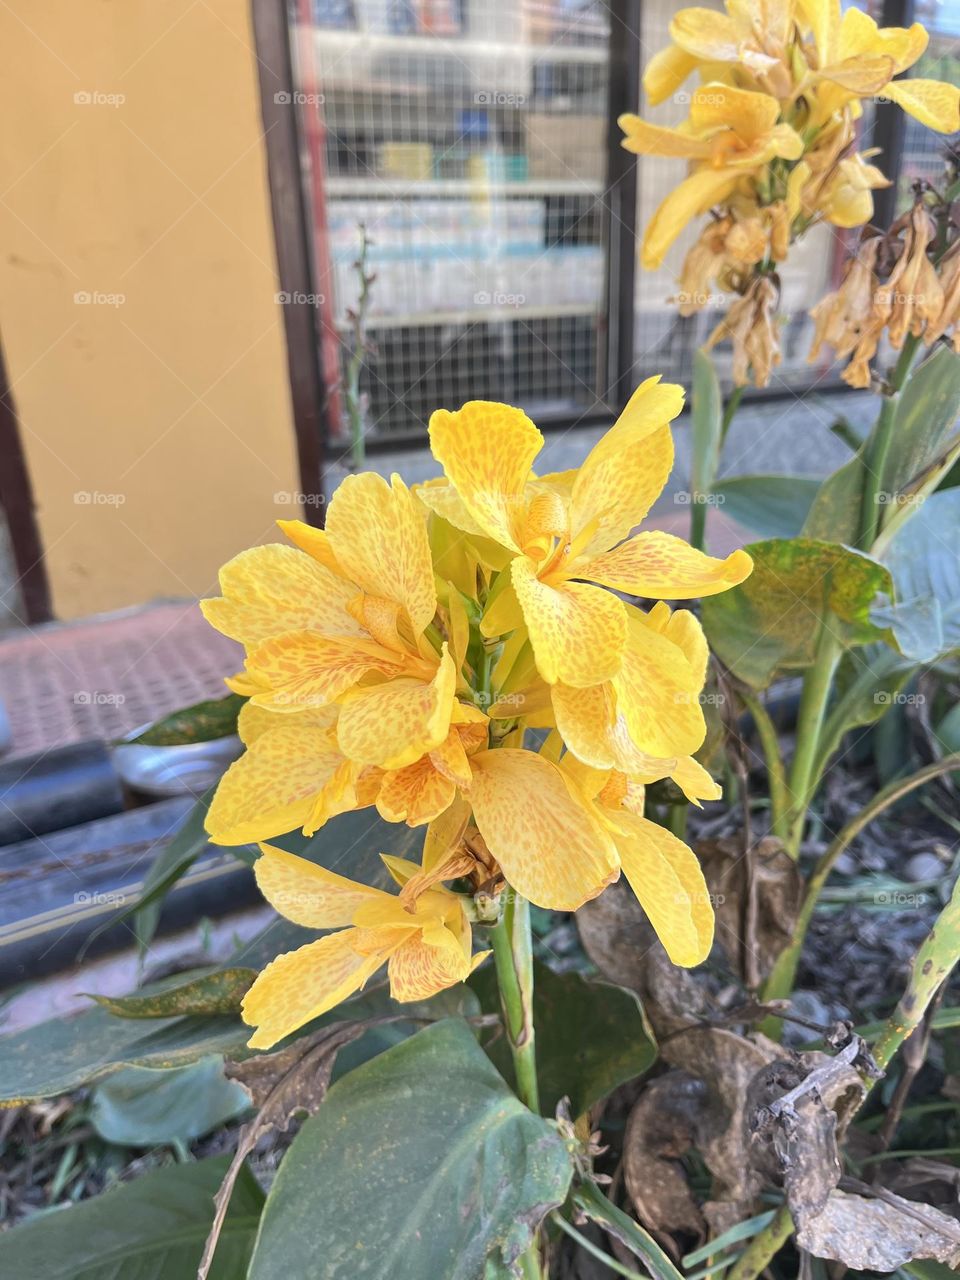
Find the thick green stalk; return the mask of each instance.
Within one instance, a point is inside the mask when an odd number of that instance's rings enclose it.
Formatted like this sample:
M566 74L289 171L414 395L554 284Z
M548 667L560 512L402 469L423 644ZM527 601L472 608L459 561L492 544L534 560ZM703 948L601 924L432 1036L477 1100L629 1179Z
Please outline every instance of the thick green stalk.
M912 791L938 776L960 769L960 752L925 767L906 779L897 779L879 792L837 835L820 858L807 884L804 898L790 943L780 955L762 990L762 999L767 1000L785 998L792 992L797 967L808 927L821 893L838 858L860 832L883 812Z
M518 1096L533 1112L539 1112L540 1108L535 1052L535 1035L533 1019L533 976L532 943L528 902L508 887L501 921L491 930L491 944L493 949L506 1033L514 1064Z
M797 858L804 830L808 807L819 784L814 768L835 671L842 652L841 645L827 627L823 625L817 644L813 663L805 672L797 722L796 744L788 782L789 813L786 822L786 846L792 857Z
M911 333L905 340L890 380L890 390L885 396L872 434L865 460L864 487L862 498L859 546L861 550L870 551L880 529L880 486L891 444L898 394L906 381L921 340Z

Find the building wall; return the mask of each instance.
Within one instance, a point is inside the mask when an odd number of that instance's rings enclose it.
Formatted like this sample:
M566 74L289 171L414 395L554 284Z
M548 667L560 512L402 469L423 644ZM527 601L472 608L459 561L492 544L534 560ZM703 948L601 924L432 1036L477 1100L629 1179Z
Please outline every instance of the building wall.
M0 8L0 37L7 65L0 84L3 137L0 146L0 328L34 490L56 614L69 617L136 604L155 597L200 595L212 589L218 565L245 545L270 538L273 520L292 513L290 495L299 488L270 211L249 0L11 0Z

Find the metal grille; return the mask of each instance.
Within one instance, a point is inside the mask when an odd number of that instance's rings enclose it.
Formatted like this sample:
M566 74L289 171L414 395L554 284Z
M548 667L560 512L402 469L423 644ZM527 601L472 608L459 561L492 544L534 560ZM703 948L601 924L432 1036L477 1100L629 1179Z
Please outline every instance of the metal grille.
M931 3L918 7L917 17L930 29L930 42L925 53L910 71L910 76L940 80L960 86L960 4L953 0L947 4ZM897 184L897 211L901 212L910 205L912 184L919 179L926 180L942 191L944 167L943 155L945 139L907 115L901 164Z
M601 0L311 0L293 0L293 46L307 141L315 226L316 280L328 338L335 333L342 372L351 346L350 309L357 306L359 274L355 266L363 224L370 240L368 270L374 274L366 326L369 349L360 379L368 440L422 439L430 410L472 398L507 400L548 415L589 410L604 398L606 286L605 214L609 18Z

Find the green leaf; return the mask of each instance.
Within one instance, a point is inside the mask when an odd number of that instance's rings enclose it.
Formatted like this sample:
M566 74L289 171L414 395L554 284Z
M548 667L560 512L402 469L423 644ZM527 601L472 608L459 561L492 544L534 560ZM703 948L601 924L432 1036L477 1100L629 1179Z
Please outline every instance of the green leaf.
M223 1014L237 1011L244 995L256 976L256 970L243 967L230 967L148 993L139 993L123 997L114 997L93 994L91 998L99 1005L118 1017L147 1019L190 1014Z
M888 450L879 483L879 493L889 501L893 495L904 492L923 472L940 458L951 442L957 419L957 406L960 401L960 356L942 345L922 362L910 375L896 405ZM855 456L824 481L813 503L802 533L806 537L854 544L858 538L867 457L872 443L869 438Z
M236 734L239 711L247 700L244 696L232 693L223 698L203 701L177 711L155 722L146 730L130 741L137 744L156 746L173 746L214 740Z
M960 647L960 551L957 544L957 531L960 527L960 489L947 489L933 494L925 500L896 533L881 557L891 572L896 594L896 603L873 611L874 621L891 627L902 653L918 664L930 663Z
M723 400L717 372L712 358L701 347L693 353L693 371L691 417L692 437L691 478L691 491L695 494L708 495L713 488L720 455L720 442L723 412Z
M544 965L536 963L534 982L534 1021L541 1102L544 1113L552 1116L561 1097L569 1097L572 1116L579 1116L621 1084L646 1072L656 1059L657 1049L637 995L615 984L587 980L578 973L557 974ZM485 1012L500 1012L494 966L484 966L470 978ZM486 1050L507 1081L513 1081L512 1058L503 1035L489 1043Z
M179 1164L152 1171L74 1207L39 1213L22 1225L0 1235L0 1275L49 1280L178 1280L195 1275L214 1212L212 1199L229 1165L228 1157ZM236 1280L245 1275L263 1203L263 1194L251 1172L244 1168L233 1193L210 1278L214 1280Z
M892 585L888 569L868 556L833 543L803 538L786 540L776 539L753 544L748 549L754 560L754 572L741 586L703 601L703 624L712 648L737 677L756 689L766 688L777 675L806 669L813 663L818 638L824 626L848 648L887 638L885 632L871 620L870 611L879 594L892 595Z
M798 475L771 474L727 477L713 483L713 493L722 503L725 513L739 524L764 538L790 538L799 536L821 484L820 478Z
M643 1261L655 1280L683 1280L682 1275L654 1238L635 1220L615 1206L599 1189L594 1183L585 1181L574 1193L574 1204L592 1220L596 1222Z
M552 1124L528 1111L505 1085L463 1021L447 1020L425 1030L338 1081L317 1114L306 1121L285 1158L269 1195L249 1272L249 1280L418 1280L477 1280L488 1254L508 1265L524 1250L543 1215L565 1199L572 1173L571 1158Z
M251 1032L236 1016L186 1017L145 1020L116 1017L102 1008L92 1008L72 1017L55 1019L0 1039L0 1104L13 1105L68 1092L130 1065L170 1068L184 1065L211 1054L234 1054L241 1051Z
M132 1067L119 1071L94 1089L89 1118L96 1132L108 1142L126 1146L143 1147L193 1141L250 1109L250 1098L237 1082L225 1078L222 1058L208 1057L185 1067L172 1070Z

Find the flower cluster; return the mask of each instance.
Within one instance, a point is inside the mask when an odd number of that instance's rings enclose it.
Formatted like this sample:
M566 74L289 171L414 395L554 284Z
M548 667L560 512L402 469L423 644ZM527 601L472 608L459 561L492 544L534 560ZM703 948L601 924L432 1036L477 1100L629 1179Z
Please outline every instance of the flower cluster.
M469 918L486 902L486 920L506 885L544 909L575 910L624 872L675 962L691 966L704 958L712 940L712 914L698 862L683 842L643 816L643 785L670 776L695 803L720 791L693 757L706 733L700 697L706 674L707 646L694 614L658 603L646 610L614 593L679 601L721 592L745 579L753 566L746 552L715 560L663 531L634 532L667 481L674 460L670 423L682 408L683 390L651 377L638 388L620 418L575 471L537 477L531 469L544 438L521 410L480 401L432 415L429 439L445 475L414 490L369 472L346 478L329 503L325 530L281 521L292 546L266 545L243 552L221 570L221 597L203 602L207 620L246 647L245 669L227 683L246 698L238 728L247 750L223 777L209 810L206 829L217 844L268 842L298 828L310 835L337 813L373 805L385 820L426 827L420 866L385 859L400 888L396 895L345 880L265 843L255 871L264 893L284 915L306 925L344 929L274 962L248 992L243 1016L260 1027L253 1042L264 1047L345 998L386 960L395 998L416 999L464 979L472 964ZM540 750L524 745L526 729L542 730Z
M852 387L867 388L871 378L871 364L884 332L893 348L899 351L909 333L927 345L947 335L956 351L960 351L960 240L941 244L937 223L922 192L918 191L913 207L884 234L871 227L866 228L854 255L845 265L842 283L810 312L816 326L809 360L815 362L824 343L833 347L837 358L849 361L841 376ZM949 210L941 204L939 212L948 216Z
M685 315L705 306L714 285L739 297L708 343L730 338L734 347L734 376L738 386L747 383L751 366L755 384L763 386L781 355L774 314L779 294L777 264L786 257L791 243L810 226L822 220L847 229L867 223L873 212L872 190L889 184L881 171L856 149L862 99L881 97L891 100L926 125L945 134L960 129L960 90L948 84L921 78L894 79L920 59L929 39L922 25L882 29L867 15L853 6L841 14L840 0L782 0L761 6L726 0L726 13L700 8L681 9L670 22L671 46L652 57L643 77L648 100L653 106L674 95L695 71L702 82L689 96L689 116L676 129L652 125L632 114L621 117L625 148L639 154L688 158L691 172L660 205L646 229L642 252L643 266L656 269L683 226L711 210L711 219L684 261L678 302Z

